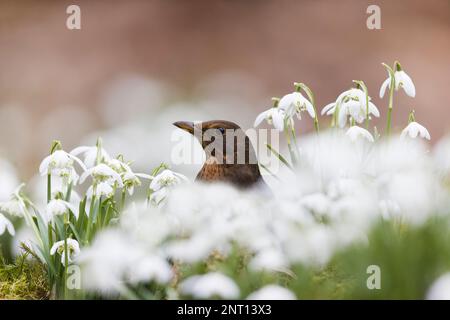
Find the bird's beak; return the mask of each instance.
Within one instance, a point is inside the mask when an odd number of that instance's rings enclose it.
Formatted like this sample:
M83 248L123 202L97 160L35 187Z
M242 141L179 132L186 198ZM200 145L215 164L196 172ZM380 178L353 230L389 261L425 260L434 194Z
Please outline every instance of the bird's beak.
M174 122L173 125L192 134L194 133L194 124L193 122L185 121L176 121L178 122Z

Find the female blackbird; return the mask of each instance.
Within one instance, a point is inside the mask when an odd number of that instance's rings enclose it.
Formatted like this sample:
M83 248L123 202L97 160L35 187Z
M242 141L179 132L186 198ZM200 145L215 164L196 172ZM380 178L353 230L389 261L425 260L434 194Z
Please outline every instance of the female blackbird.
M206 161L196 178L196 180L207 182L213 182L217 181L229 183L239 188L248 188L262 185L266 186L261 176L255 152L249 139L241 128L236 124L232 122L223 120L214 120L210 121L196 123L184 121L175 122L174 125L194 135L201 144L206 155Z

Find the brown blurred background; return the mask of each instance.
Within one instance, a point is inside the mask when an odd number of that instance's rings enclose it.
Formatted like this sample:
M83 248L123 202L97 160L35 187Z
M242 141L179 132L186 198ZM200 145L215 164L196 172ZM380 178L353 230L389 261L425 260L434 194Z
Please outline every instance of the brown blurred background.
M291 91L293 81L303 81L313 89L320 109L352 84L353 78L366 81L374 102L385 116L387 99L379 100L379 87L387 75L381 63L399 60L416 85L416 99L409 98L400 90L394 98L394 122L398 130L406 124L409 110L415 108L417 121L429 128L434 142L449 129L450 105L450 0L346 1L229 0L207 1L158 0L142 1L35 1L1 0L0 7L0 156L9 160L20 170L22 180L30 177L36 170L40 160L47 152L52 139L61 139L67 150L85 141L94 143L97 134L108 137L111 148L131 147L151 150L156 133L171 130L171 121L191 117L227 117L249 127L257 114L270 106L270 96L280 96ZM67 30L66 25L66 7L74 3L81 7L82 30ZM370 30L366 28L367 6L374 3L381 7L382 30ZM296 125L300 132L311 130L311 122L303 120ZM162 150L153 150L161 158L170 158ZM136 123L150 131L135 129L130 123ZM385 121L378 123L382 132ZM170 109L170 116L161 116ZM167 142L158 136L160 143Z

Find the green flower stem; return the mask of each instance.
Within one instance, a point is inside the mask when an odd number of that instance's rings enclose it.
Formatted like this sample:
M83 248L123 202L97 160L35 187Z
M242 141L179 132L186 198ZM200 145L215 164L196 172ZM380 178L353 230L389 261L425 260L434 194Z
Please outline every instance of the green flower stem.
M47 202L48 204L51 200L51 175L49 172L47 175Z
M286 129L284 130L286 139L287 140L288 148L290 155L293 166L296 166L297 162L296 156L294 151L292 147L290 135L289 130Z
M89 215L88 218L86 235L85 240L85 245L88 245L90 241L91 231L92 230L93 218L95 203L96 199L95 194L95 187L94 185L94 190L90 205Z
M391 129L392 114L393 104L394 85L393 77L392 79L391 77L389 96L388 108L387 123L387 127L386 132L387 130L387 135L390 135Z
M65 201L70 201L71 195L73 184L74 183L70 182L67 188L66 197L65 196Z
M64 263L64 281L63 283L64 287L63 291L64 295L64 299L67 299L67 287L68 269L68 265L69 261L68 260L69 254L67 241L67 237L68 231L67 233L68 218L67 214L68 213L64 214L64 254L65 258Z
M123 210L125 206L126 196L126 192L125 187L123 190L122 188L121 199L121 207L120 205L121 210Z

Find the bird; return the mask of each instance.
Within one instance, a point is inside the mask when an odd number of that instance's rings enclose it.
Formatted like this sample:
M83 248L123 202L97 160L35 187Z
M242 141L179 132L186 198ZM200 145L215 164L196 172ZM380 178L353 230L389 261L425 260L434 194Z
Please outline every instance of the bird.
M173 125L195 136L200 143L206 155L205 163L197 175L196 181L207 182L221 182L228 183L240 189L246 189L255 188L266 189L267 187L261 175L255 151L248 137L242 129L234 122L223 120L212 120L203 122L178 121L173 123Z

